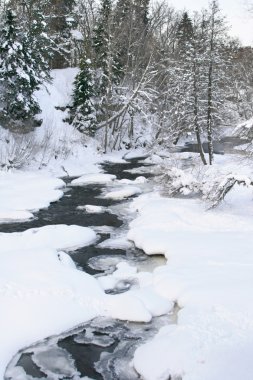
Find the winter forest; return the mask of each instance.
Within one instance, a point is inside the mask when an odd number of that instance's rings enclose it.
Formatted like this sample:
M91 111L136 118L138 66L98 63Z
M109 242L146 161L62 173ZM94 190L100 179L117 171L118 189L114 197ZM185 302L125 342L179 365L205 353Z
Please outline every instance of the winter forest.
M64 121L73 126L85 136L95 136L104 152L117 149L145 146L153 147L157 145L164 147L178 142L182 136L194 135L203 164L213 164L213 139L221 135L225 127L252 117L252 81L251 74L252 48L241 46L239 41L228 36L228 24L216 1L211 2L208 8L195 13L191 16L186 12L178 12L165 2L150 4L148 0L130 1L48 1L20 1L3 3L1 13L1 124L4 128L19 133L26 133L41 124L40 107L34 93L38 88L51 80L50 70L68 67L79 67L80 71L75 78L72 96L65 110ZM204 156L202 144L208 140L208 159Z
M179 9L167 0L0 0L0 380L253 380L253 274L253 46L245 46L238 37L231 36L229 20L217 0L211 0L195 10ZM249 18L253 17L253 5L248 1L246 10Z

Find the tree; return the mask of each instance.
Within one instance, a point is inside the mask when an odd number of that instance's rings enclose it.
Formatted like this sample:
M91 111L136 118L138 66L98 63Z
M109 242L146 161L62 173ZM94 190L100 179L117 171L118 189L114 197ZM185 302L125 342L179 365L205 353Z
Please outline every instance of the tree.
M94 31L93 43L95 56L95 64L99 74L100 83L99 84L98 93L103 95L111 91L112 83L118 83L120 75L120 64L117 58L117 51L115 51L113 43L113 22L112 4L111 0L101 0L101 5L99 11L99 16Z
M8 9L5 15L4 25L1 31L0 62L1 103L1 113L2 125L10 127L24 127L24 124L29 124L34 117L40 110L39 106L33 94L41 82L34 69L35 63L26 39L22 38L23 36L19 34L19 29L17 25L16 17L12 10Z
M29 18L27 19L23 29L34 63L34 69L38 78L41 78L41 82L44 80L50 81L50 60L53 58L56 47L52 39L48 36L47 31L47 26L45 14L45 9L48 4L48 0L39 1L37 2L33 0L26 0L26 2L23 2L29 10Z
M92 102L92 98L94 95L94 73L91 67L91 61L88 59L83 59L80 64L80 71L76 77L74 83L73 102L70 108L70 122L81 132L86 133L90 135L94 135L95 131L95 124L96 120L95 113L95 109Z
M177 36L173 59L170 61L168 70L169 76L168 86L169 98L169 116L171 120L171 125L177 135L175 142L177 142L181 134L188 132L195 132L199 151L202 161L206 166L206 161L202 145L201 136L202 130L203 112L205 98L204 75L203 71L205 68L203 64L204 58L201 23L199 18L195 15L194 24L185 11L178 25Z

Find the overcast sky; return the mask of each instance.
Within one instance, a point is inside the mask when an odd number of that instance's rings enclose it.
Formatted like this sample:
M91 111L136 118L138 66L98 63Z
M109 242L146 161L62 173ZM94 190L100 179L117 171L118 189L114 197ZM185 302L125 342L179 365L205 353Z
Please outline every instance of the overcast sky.
M245 45L253 45L253 11L251 15L248 11L249 5L251 2L253 5L253 0L219 0L220 7L223 11L224 15L227 15L228 22L231 26L230 34L234 36L238 36ZM166 0L173 6L178 9L200 10L202 8L207 6L209 2L208 0Z

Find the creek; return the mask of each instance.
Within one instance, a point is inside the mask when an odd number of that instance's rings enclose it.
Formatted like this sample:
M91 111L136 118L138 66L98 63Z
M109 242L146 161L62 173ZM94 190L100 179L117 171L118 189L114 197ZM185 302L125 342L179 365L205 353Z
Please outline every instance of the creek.
M126 322L100 317L76 327L71 330L36 343L19 351L11 361L5 375L5 380L17 380L17 368L20 375L19 380L59 380L78 380L86 377L97 380L132 380L139 379L139 376L129 364L137 347L153 337L163 325L175 323L176 313L154 318L150 323L140 323ZM107 187L101 185L71 186L70 182L73 178L65 177L66 187L64 195L58 202L52 203L49 208L38 211L33 220L23 223L12 223L0 225L0 232L19 232L48 225L60 224L88 226L94 229L99 236L99 240L90 246L81 248L69 253L77 268L95 276L103 275L114 271L118 262L126 261L142 270L153 270L156 266L165 264L165 260L162 256L149 257L132 245L124 249L102 247L98 245L112 236L116 237L128 228L127 223L120 211L121 207L127 207L128 200L114 200L106 199L101 196ZM116 175L117 179L126 179L133 180L141 175L147 178L151 176L148 166L136 160L121 164L103 163L102 168L105 173ZM84 212L79 206L87 205L102 206L106 210L102 213L96 214ZM132 287L131 282L124 281L118 288L107 290L107 293L114 294L125 292Z

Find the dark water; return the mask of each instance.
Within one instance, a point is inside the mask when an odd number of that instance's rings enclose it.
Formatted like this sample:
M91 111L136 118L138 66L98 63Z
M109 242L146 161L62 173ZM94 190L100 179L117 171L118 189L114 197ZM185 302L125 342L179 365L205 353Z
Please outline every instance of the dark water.
M249 143L249 141L245 139L241 139L237 137L233 137L229 136L227 137L223 137L219 140L217 140L213 141L213 144L214 154L220 154L222 155L226 153L230 153L235 149L236 151L236 147L242 145ZM182 152L186 152L197 153L199 152L198 143L188 142L183 146L182 147L178 147L177 151ZM204 153L208 153L208 143L203 141L203 145L202 143Z
M17 372L12 372L18 370L23 373L22 379L32 380L41 379L53 380L58 379L68 380L70 379L77 380L86 375L96 380L105 379L133 380L139 378L138 374L129 367L129 363L137 346L156 333L161 325L169 322L171 317L166 317L155 318L151 323L143 324L137 324L122 322L104 318L98 318L71 331L58 336L49 338L19 352L10 364L4 380L16 380ZM122 226L124 222L118 216L108 212L101 214L89 214L77 209L78 206L88 204L108 207L121 202L104 199L100 197L104 187L100 186L70 187L70 178L64 178L67 186L64 196L57 202L51 204L49 208L38 212L35 219L29 222L21 223L4 224L0 225L0 232L12 232L23 231L29 228L40 227L52 224L61 224L87 226L108 226L116 229ZM94 262L94 258L103 258L114 257L119 259L123 258L138 261L151 260L141 251L131 247L127 250L101 248L97 247L98 243L110 237L110 233L99 233L100 241L93 245L69 253L79 269L94 275L106 272L104 267ZM112 164L106 163L102 165L105 172L116 175L118 179L135 179L139 174L128 173L124 170L134 169L144 165L135 160L124 164ZM132 285L125 282L116 293L126 291ZM147 177L152 174L143 175Z
M103 189L102 186L87 185L86 187L79 187L75 186L71 187L68 185L65 190L64 196L58 201L50 204L49 208L40 210L39 212L35 214L35 219L24 223L16 223L0 224L0 232L21 232L31 228L36 228L48 225L63 224L71 225L73 224L81 226L98 226L107 225L115 227L120 227L122 223L117 216L107 212L99 215L85 213L81 210L77 210L77 206L89 204L90 205L103 206L107 207L117 203L107 199L99 198ZM63 180L68 181L64 177Z
M19 378L30 380L43 379L58 380L80 380L85 376L95 380L136 380L141 378L129 364L137 347L156 334L159 329L166 324L175 323L172 316L164 316L155 319L149 323L130 323L101 317L93 320L66 333L46 339L18 353L8 368L5 379L12 380L16 380L16 376L25 371L25 377ZM15 369L15 373L11 371Z

